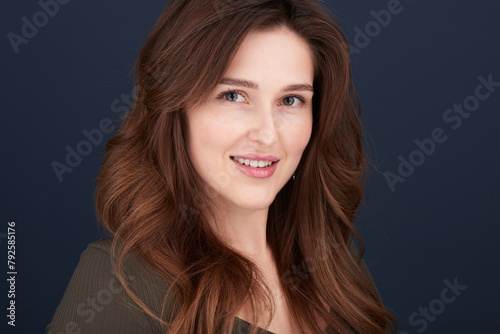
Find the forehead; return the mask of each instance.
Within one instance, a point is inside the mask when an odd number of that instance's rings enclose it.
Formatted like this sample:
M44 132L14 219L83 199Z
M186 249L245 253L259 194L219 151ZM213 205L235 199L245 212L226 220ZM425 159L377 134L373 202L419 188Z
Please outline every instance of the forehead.
M297 34L288 28L284 27L279 27L271 30L259 31L252 31L247 34L228 67L224 76L250 79L257 82L264 83L271 79L274 81L295 81L308 82L312 84L314 77L314 70L313 57L311 49L307 42Z

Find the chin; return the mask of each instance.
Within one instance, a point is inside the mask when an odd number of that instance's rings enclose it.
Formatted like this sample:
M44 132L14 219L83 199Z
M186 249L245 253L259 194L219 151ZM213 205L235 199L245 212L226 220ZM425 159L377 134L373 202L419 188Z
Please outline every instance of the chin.
M274 197L270 198L270 197L265 198L261 196L260 198L250 198L247 196L243 197L245 198L240 198L236 201L233 202L233 204L240 208L248 210L259 210L268 209L274 200Z

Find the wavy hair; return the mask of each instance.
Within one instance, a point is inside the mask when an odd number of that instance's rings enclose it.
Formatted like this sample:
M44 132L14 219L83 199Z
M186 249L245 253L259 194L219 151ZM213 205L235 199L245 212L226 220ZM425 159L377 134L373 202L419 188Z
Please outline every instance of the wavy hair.
M362 251L355 257L348 248L354 238L361 241L353 225L358 206L362 203L367 161L363 149L359 102L352 82L349 47L346 37L326 8L314 0L170 0L141 48L136 65L136 90L135 102L117 134L109 140L99 176L95 196L97 213L100 220L115 237L113 245L116 269L127 293L140 308L169 329L168 334L202 333L215 334L221 330L231 331L236 313L249 300L254 310L253 324L266 318L268 326L274 313L269 288L257 279L261 274L254 263L218 239L210 227L209 219L217 219L211 191L196 172L190 160L185 143L186 125L184 111L189 107L205 101L218 83L247 33L285 26L306 40L314 55L313 132L297 169L297 180L288 182L277 195L269 209L267 225L267 240L275 258L285 297L293 316L305 332L322 333L321 322L336 332L375 333L392 332L393 317L385 308L377 292L360 268ZM164 307L157 315L126 285L122 271L125 255L132 251L138 254L153 270L171 283L162 304L172 297L174 307L170 310ZM302 265L304 272L297 272L297 265Z

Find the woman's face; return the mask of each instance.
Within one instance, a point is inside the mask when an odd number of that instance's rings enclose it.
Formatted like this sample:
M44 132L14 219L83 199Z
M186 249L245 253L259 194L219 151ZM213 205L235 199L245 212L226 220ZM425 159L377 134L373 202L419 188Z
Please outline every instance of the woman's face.
M188 128L187 143L190 157L195 168L203 180L212 188L210 192L230 208L250 210L267 209L277 194L292 176L310 139L312 128L312 104L314 71L312 54L307 42L287 28L279 28L271 31L259 32L249 32L228 67L221 81L204 104L198 107L186 110Z

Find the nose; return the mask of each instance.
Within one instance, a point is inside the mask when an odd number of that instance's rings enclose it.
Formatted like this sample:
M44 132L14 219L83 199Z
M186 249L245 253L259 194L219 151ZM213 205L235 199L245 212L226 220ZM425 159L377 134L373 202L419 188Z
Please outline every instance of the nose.
M261 107L254 110L253 115L253 119L252 126L250 130L249 137L251 140L259 142L266 146L270 146L276 142L278 138L278 128L277 119L271 107Z

